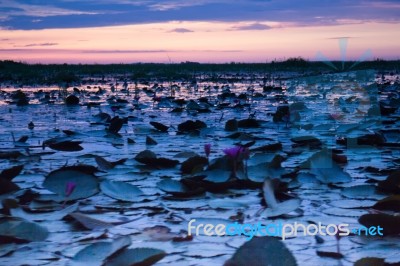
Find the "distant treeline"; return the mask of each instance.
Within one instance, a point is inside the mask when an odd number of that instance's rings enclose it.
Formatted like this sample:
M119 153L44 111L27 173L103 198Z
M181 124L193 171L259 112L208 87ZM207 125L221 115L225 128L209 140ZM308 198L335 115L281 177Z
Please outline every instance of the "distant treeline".
M21 86L34 84L45 85L79 84L83 78L93 77L104 81L110 75L123 80L134 81L138 82L155 78L168 80L172 81L183 80L191 81L202 75L206 75L212 79L217 79L227 73L232 74L255 73L262 73L266 76L276 75L279 71L291 71L299 73L299 75L313 74L342 71L342 62L330 62L338 69L335 69L323 62L308 61L299 57L290 59L283 61L274 61L266 63L242 63L208 64L193 62L184 62L176 64L146 63L122 64L109 64L105 65L99 64L29 64L11 61L0 61L0 83L5 84L10 83ZM398 72L400 68L400 60L392 61L387 61L378 59L373 61L362 62L356 65L352 70L369 69L380 71ZM355 62L345 62L344 70L348 70Z

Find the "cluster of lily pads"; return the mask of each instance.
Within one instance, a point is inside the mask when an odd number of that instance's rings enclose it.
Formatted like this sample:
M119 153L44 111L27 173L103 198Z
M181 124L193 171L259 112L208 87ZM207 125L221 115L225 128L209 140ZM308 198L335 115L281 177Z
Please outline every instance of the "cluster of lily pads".
M5 116L0 122L10 126L10 131L3 129L0 134L12 139L0 147L3 170L0 175L0 194L1 198L0 237L3 244L0 259L7 265L41 264L98 265L204 264L246 265L264 262L268 265L296 265L339 259L344 263L360 262L395 263L398 236L400 179L398 164L399 118L398 109L400 103L395 94L399 87L397 82L361 84L350 83L338 89L334 85L346 79L353 80L352 73L341 73L331 76L322 74L320 78L297 78L283 86L246 84L235 91L226 84L204 85L203 91L183 88L189 84L174 85L175 98L164 87L147 85L130 96L129 91L77 90L66 101L68 106L46 103L27 105L28 93L17 92L10 103L19 105L13 109L2 109ZM300 220L305 223L347 222L352 225L383 226L385 236L382 241L350 235L348 239L331 238L289 239L284 242L272 237L256 237L247 243L241 238L210 239L186 235L186 223L195 217L225 222L289 221ZM26 250L42 255L24 263L22 256ZM52 243L54 250L41 250L35 243ZM27 125L28 114L39 111L45 120L39 116ZM362 260L366 253L354 254L366 250L374 259ZM327 82L333 85L321 94L319 86L326 86ZM329 101L325 109L320 108L324 100ZM63 251L67 245L72 245L74 250ZM54 112L54 124L51 116L52 108ZM305 250L309 245L312 253Z

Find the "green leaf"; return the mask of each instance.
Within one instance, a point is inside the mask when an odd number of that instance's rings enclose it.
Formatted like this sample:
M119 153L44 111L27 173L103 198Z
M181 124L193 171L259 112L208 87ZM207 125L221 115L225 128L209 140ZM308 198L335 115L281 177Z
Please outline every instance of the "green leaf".
M81 250L73 257L71 261L69 261L67 265L72 266L91 266L102 265L105 260L112 255L124 248L125 248L131 244L131 240L129 236L124 236L114 240L111 242L98 242L90 245Z
M42 241L47 238L49 234L48 230L44 227L35 223L24 220L19 218L14 218L4 217L0 219L0 236L12 237L18 240L33 241Z
M133 249L126 249L120 253L116 256L112 258L107 262L106 262L105 266L122 266L120 265L129 266L148 266L154 264L166 256L167 254L162 250L151 248L135 248Z
M81 171L73 170L68 170L60 169L52 172L48 175L43 183L43 187L57 194L59 198L54 200L63 201L65 198L65 192L66 186L68 182L74 182L76 185L76 187L69 197L66 199L73 200L87 198L96 194L99 192L98 185L99 181L94 175L88 174Z
M277 239L272 237L256 237L247 242L238 249L232 257L231 259L225 262L224 266L245 266L249 265L266 266L296 266L297 264L295 259L291 252L287 248L284 243Z
M142 201L142 199L138 197L144 193L141 190L135 186L128 183L123 182L119 181L111 181L108 180L101 182L100 187L101 191L105 194L110 197L121 201L134 202Z

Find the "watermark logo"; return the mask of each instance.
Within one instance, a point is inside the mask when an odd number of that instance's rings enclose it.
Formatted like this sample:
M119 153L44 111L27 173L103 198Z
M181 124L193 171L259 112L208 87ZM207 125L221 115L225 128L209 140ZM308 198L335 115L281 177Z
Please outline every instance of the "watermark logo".
M340 37L342 38L338 38L338 41L341 58L341 67L339 68L332 63L321 51L318 51L316 55L316 60L319 61L323 62L328 66L337 71L342 70L340 71L345 71L345 70L349 71L362 62L363 62L372 58L372 51L368 48L350 67L346 68L345 65L347 58L348 37Z
M188 236L194 235L199 236L199 235L214 236L245 236L247 240L251 240L255 236L268 236L281 237L282 241L290 237L305 236L313 236L317 235L324 236L328 235L331 236L347 236L351 233L356 235L375 236L383 236L383 228L379 226L375 226L367 227L363 226L350 230L349 225L345 223L339 224L333 224L323 225L320 221L316 224L304 224L295 222L293 223L284 223L280 222L274 223L267 223L265 224L260 222L253 224L249 223L241 224L237 222L224 224L222 223L217 224L207 223L196 223L196 219L191 219L188 224Z

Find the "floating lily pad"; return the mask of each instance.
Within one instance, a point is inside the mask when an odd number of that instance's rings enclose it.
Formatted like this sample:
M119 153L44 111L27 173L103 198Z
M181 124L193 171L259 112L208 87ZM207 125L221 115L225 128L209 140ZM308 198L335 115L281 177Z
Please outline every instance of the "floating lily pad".
M374 243L376 241L369 241L369 244L365 245L360 249L355 249L350 251L346 253L346 259L353 261L357 261L360 257L369 258L379 258L385 261L384 265L386 266L391 265L397 265L400 261L400 249L398 245L394 244ZM366 264L364 266L378 266L382 265L379 261L375 260L371 261L377 264ZM355 264L355 265L359 266L363 266L364 264Z
M43 147L47 146L54 150L63 151L79 151L83 150L83 147L79 145L83 142L81 141L71 140L71 138L67 137L57 137L59 138L55 138L47 140L43 142Z
M0 238L5 237L13 239L17 241L43 241L47 238L49 234L48 230L44 227L35 223L27 221L23 219L17 218L2 217L0 220Z
M372 199L379 200L385 198L386 195L381 193L377 190L375 186L371 185L359 185L357 186L347 187L342 190L342 195L348 198L357 199L362 199L360 200L367 199Z
M79 203L74 204L60 210L47 213L29 213L20 208L14 208L10 209L10 214L15 217L19 217L30 221L39 221L52 220L52 221L56 220L60 220L62 219L69 214L76 211L78 209Z
M21 166L15 166L8 169L3 170L0 174L0 195L18 190L20 189L19 186L12 182L12 179L18 175L22 171L23 167L23 165L19 165Z
M267 266L296 266L297 264L295 258L289 250L284 244L284 243L277 239L272 237L256 237L247 242L238 249L232 257L223 265L230 266L244 266L248 265Z
M108 130L109 132L114 134L118 134L118 133L122 127L125 122L125 119L120 118L119 116L115 116L110 120L110 124Z
M157 158L157 155L153 152L150 150L145 150L140 152L135 156L135 160L142 163L146 163L146 160L151 159Z
M75 213L68 214L72 217L77 221L83 226L88 229L95 230L101 229L105 229L113 227L113 225L109 223L93 218L85 214L77 212L73 212Z
M309 160L311 171L311 173L315 175L318 180L323 183L343 183L350 182L352 179L348 173L344 172L342 168L333 161L331 156L329 156L326 152L322 151L317 153L312 156Z
M256 119L243 119L238 121L238 127L241 128L257 128L261 125L260 124Z
M235 199L233 199L227 198L229 199L219 199L213 200L209 202L209 206L212 208L227 209L238 209L242 208L243 209L249 207L247 206L249 205L244 202L240 202Z
M112 255L122 249L125 248L131 244L131 240L129 236L124 236L114 240L110 242L98 242L90 245L79 251L67 264L71 266L91 266L102 265L105 260Z
M252 156L251 156L247 163L249 167L250 166L254 166L259 165L264 163L268 163L272 162L276 155L271 153L256 153Z
M108 180L101 182L100 187L101 191L108 196L115 199L123 201L134 202L140 201L143 199L138 198L139 196L143 194L143 193L140 189L135 186L128 183L123 182L119 181L111 181Z
M150 136L146 136L146 145L156 145L159 143L151 137Z
M342 259L344 257L343 254L336 252L338 251L334 251L328 250L318 249L316 252L318 256L325 257L327 257L337 259Z
M388 210L398 212L400 212L400 195L394 195L390 196L378 201L373 207L374 209L383 210Z
M297 175L297 180L302 183L318 183L319 185L319 181L317 180L315 175L310 173L302 172Z
M351 200L339 200L330 202L329 205L335 207L347 209L360 208L369 208L373 206L376 202L377 201L369 200L355 200L349 199Z
M322 145L322 142L317 138L313 136L297 136L299 137L295 137L291 138L291 142L292 141L298 145L301 146L303 146L318 147Z
M96 194L99 192L98 185L98 179L93 175L88 174L80 171L74 170L66 170L61 168L52 172L48 175L43 183L43 187L55 193L59 196L59 201L63 201L66 197L65 196L66 187L69 182L73 182L76 186L72 193L68 196L67 200L73 200L87 198Z
M200 156L194 156L189 158L182 163L181 168L182 173L186 174L190 174L194 171L192 170L201 169L208 164L208 159L204 157Z
M151 124L151 125L158 130L162 132L166 132L168 131L169 127L164 125L164 124L157 122L153 121L149 123Z
M197 130L208 127L207 126L206 123L203 122L199 120L194 121L190 120L188 120L178 125L178 131L183 132L189 132L195 130Z
M95 160L97 164L99 167L99 169L106 171L111 169L115 167L114 166L111 162L109 162L103 158L99 156L95 156Z
M139 162L153 167L160 168L168 168L175 167L179 162L178 160L174 160L166 158L157 158L156 154L153 152L149 150L145 150L141 152L135 157L135 160Z
M284 168L280 167L273 167L272 162L270 163L263 163L258 165L250 166L247 169L247 173L248 179L254 182L261 183L267 178L279 178L281 175L285 173L285 172Z
M390 173L386 180L385 180L378 182L378 186L383 190L394 193L400 193L400 171L395 171L391 173Z
M25 167L22 165L18 165L20 166L16 166L3 170L0 174L0 179L5 179L10 181L11 180L20 174L22 170Z
M151 248L135 248L133 249L126 249L119 253L115 256L105 263L105 266L119 266L123 265L130 266L136 265L147 266L152 265L157 262L164 258L167 254L163 250Z
M228 182L231 176L231 171L222 170L216 169L212 170L208 170L201 173L207 176L206 177L204 180L207 181L215 183L223 183Z
M330 215L346 217L358 217L362 215L368 213L364 210L350 209L339 208L333 207L331 208L327 208L322 211L324 213Z
M195 195L200 194L204 192L204 190L200 188L196 189L190 189L189 187L182 183L178 181L170 179L166 179L157 183L157 187L161 190L168 193L173 194L171 195L182 197Z
M385 260L381 258L370 257L366 257L358 260L354 263L354 266L385 266Z

